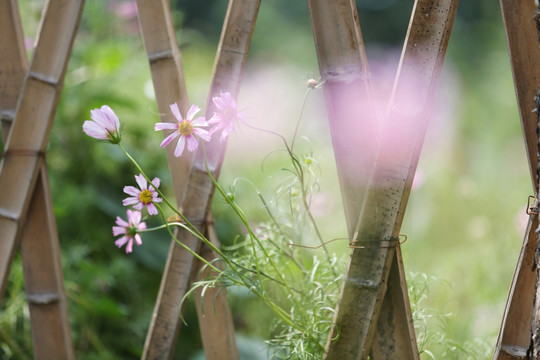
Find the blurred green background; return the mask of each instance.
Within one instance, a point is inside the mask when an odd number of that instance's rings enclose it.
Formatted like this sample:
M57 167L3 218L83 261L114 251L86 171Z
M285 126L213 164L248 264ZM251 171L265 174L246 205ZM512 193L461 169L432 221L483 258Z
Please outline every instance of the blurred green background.
M490 359L502 318L504 306L525 229L527 196L533 193L516 103L500 10L496 1L461 1L437 92L434 111L401 232L409 236L402 248L406 271L411 273L412 285L428 284L425 298L417 306L427 323L427 340L422 358L453 359ZM133 183L134 169L116 148L89 139L80 129L90 110L108 103L124 123L124 144L150 175L160 177L166 192L170 179L164 153L158 146L162 135L152 131L158 116L146 55L138 29L135 4L129 0L87 0L70 62L47 153L75 349L78 359L127 359L140 357L169 244L166 233L152 233L144 236L144 245L128 256L114 246L111 230L116 215L124 216L122 186ZM291 137L300 110L306 79L319 76L306 1L262 0L239 101L248 122ZM223 0L194 1L180 0L171 2L191 102L203 107L208 89L212 67L227 2ZM299 132L310 140L299 142L301 150L312 152L321 169L320 205L316 213L326 238L345 237L346 231L323 98L320 89L309 96ZM239 177L249 178L269 199L282 180L283 146L275 136L240 127L230 138L220 183L226 187ZM371 67L395 71L414 1L378 0L357 0L360 21ZM16 257L0 312L0 359L29 359L33 356L20 259ZM264 355L262 338L268 336L267 315L261 315L260 306L240 294L230 297L242 349ZM202 356L194 305L189 301L183 314L189 326L182 328L176 359L193 359ZM19 1L29 56L44 1L37 0ZM222 241L230 241L242 230L219 198L214 199L215 222ZM263 213L251 188L239 186L236 196L256 223ZM348 249L338 241L331 249L346 256Z

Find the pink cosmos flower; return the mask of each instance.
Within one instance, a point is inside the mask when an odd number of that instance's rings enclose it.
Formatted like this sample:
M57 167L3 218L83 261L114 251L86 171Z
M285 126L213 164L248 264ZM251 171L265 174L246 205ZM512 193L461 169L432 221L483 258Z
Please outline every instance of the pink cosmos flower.
M210 124L216 124L210 131L210 135L213 135L216 131L222 130L220 141L224 141L231 132L233 131L236 119L242 119L242 114L238 111L236 102L229 92L221 92L219 97L213 97L213 102L218 111L214 113L213 117L207 122Z
M158 211L154 203L160 203L163 199L159 198L156 190L160 185L160 179L156 177L152 180L150 189L148 183L142 174L134 176L139 187L139 189L133 186L125 186L123 190L125 193L131 196L123 200L123 205L126 206L134 205L133 208L137 210L142 210L146 205L149 215L157 215Z
M142 245L142 240L139 234L139 232L146 229L146 223L141 221L141 211L135 211L127 210L127 221L123 220L121 217L117 216L116 221L116 226L112 227L113 236L124 235L115 241L115 245L119 248L127 243L126 249L126 253L131 253L133 246L133 241L134 239L137 245Z
M162 149L169 144L175 138L179 137L177 145L174 152L174 157L180 157L187 145L188 151L192 152L196 150L198 146L198 142L197 137L205 141L210 141L211 136L207 130L200 128L203 127L208 126L208 124L203 117L198 117L194 119L195 115L201 110L198 106L192 105L187 114L185 119L182 118L177 103L175 103L170 105L171 110L178 123L172 123L167 122L163 123L156 123L154 127L155 131L166 130L175 130L171 134L166 137L160 145Z
M120 133L120 125L118 117L110 107L104 104L100 109L94 109L90 112L92 121L88 120L83 123L83 130L87 135L96 139L107 140L115 144L119 143L121 138Z

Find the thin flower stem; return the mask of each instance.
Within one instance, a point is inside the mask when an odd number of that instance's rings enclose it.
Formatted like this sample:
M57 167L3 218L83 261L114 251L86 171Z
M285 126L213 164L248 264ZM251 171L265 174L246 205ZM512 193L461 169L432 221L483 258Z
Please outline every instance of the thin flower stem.
M292 153L294 146L294 145L298 130L300 122L303 116L303 114L307 100L307 98L309 94L312 89L308 88L305 93L304 96L300 112L298 119L296 123L295 130L294 130L291 142L290 150Z

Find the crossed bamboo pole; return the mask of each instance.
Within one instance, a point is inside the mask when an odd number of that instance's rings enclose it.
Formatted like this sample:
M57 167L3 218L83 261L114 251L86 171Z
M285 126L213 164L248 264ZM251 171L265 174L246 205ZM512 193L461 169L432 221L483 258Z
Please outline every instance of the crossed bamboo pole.
M534 98L540 82L540 49L538 45L537 31L533 19L535 9L534 0L523 1L518 4L509 0L500 0L516 94L519 114L522 126L533 188L536 198L532 208L538 208L538 180L537 170L538 164L537 145L538 137L536 131L538 124L537 114L531 111L535 108ZM533 310L535 287L535 272L531 270L535 262L534 258L536 237L535 231L538 227L538 215L531 212L510 289L494 353L493 360L509 360L525 358L531 339L531 328L533 320Z
M139 19L150 64L160 113L163 121L174 121L170 116L169 104L178 102L182 113L186 114L189 104L181 66L180 54L174 34L168 1L158 1L138 0ZM191 254L173 241L171 245L143 354L143 359L167 359L174 355L174 347L180 327L180 302L199 268ZM215 178L219 176L226 145L216 138L197 151L193 157L174 158L171 148L168 152L168 159L179 207L185 216L212 240L217 242L213 226L207 222L214 186L205 169L206 159ZM230 0L217 52L210 89L206 105L206 115L210 117L215 109L211 98L227 90L235 98L239 91L241 79L254 26L260 0ZM231 314L226 302L225 292L221 292L216 296L217 310L213 313L208 306L204 317L199 307L199 319L206 357L210 359L238 359ZM184 229L177 229L176 237L195 252L200 253L211 261L216 255L201 246L199 240ZM212 298L213 294L205 294L205 302Z
M0 61L3 71L0 77L2 124L5 146L0 172L0 185L6 193L0 200L0 299L3 295L13 258L19 241L22 255L25 286L30 312L35 359L46 359L53 353L56 359L74 359L74 354L67 312L67 304L64 289L59 247L44 153L62 86L66 68L82 10L84 1L68 1L50 0L45 6L45 14L40 25L38 42L28 71L18 8L16 1L7 0L0 2L0 29L2 49Z
M371 109L359 109L348 103L358 96L369 96L369 76L359 26L354 29L342 27L353 18L357 25L355 2L343 0L330 3L320 0L309 0L321 76L325 84L325 93L333 141L346 211L350 238L354 241L371 245L353 248L332 331L327 342L326 359L365 359L371 354L374 359L398 358L403 359L418 359L418 353L414 336L407 292L398 243L399 232L420 152L429 115L429 108L441 68L457 7L458 1L416 1L390 104L390 113L380 132L379 146L391 154L386 161L377 161L373 164L374 155L360 145L371 140L358 131L347 131L351 117L359 122L366 120L367 124L353 125L356 130L370 131L369 136L377 133L377 129L369 128ZM414 119L418 125L399 135L395 129L404 129L394 122L400 118L400 100L407 90L405 82L415 81L417 92L415 101L419 107ZM396 324L380 324L381 310L393 320L401 322L401 326ZM372 175L366 184L355 182L359 171ZM327 14L339 14L346 19L336 26L335 18ZM387 294L398 298L393 300L384 300ZM343 108L353 106L352 110L339 111Z

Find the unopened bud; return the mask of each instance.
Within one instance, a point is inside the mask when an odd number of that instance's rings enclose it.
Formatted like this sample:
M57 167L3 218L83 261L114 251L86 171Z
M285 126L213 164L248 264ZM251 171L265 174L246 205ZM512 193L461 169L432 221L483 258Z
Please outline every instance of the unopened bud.
M309 79L307 82L307 84L308 88L313 89L317 87L318 83L318 81L314 79Z

